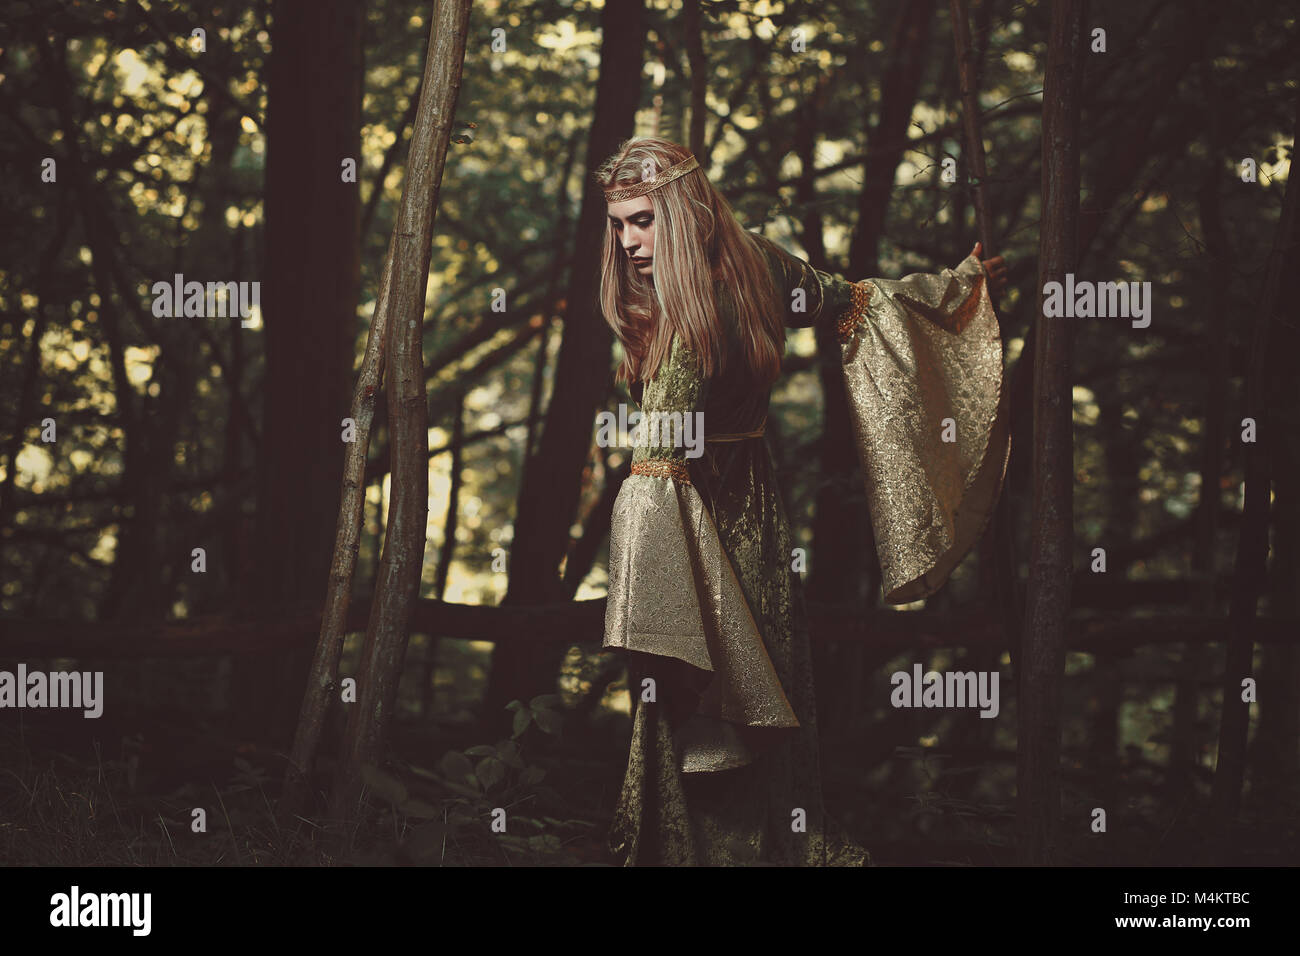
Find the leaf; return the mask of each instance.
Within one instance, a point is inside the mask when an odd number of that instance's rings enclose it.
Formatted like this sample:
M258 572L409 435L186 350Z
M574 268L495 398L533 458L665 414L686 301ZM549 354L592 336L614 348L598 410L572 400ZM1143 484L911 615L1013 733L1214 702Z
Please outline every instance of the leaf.
M478 764L475 773L485 790L489 789L504 779L506 771L503 763L495 757L488 757Z
M402 781L380 770L375 765L365 765L362 769L362 778L367 787L390 803L397 805L404 803L408 798L409 794L406 786Z
M533 711L533 716L540 729L549 734L558 734L563 726L563 716L553 711L543 709Z
M513 723L513 728L512 735L516 737L520 736L527 728L533 716L533 712L522 708L516 711Z
M520 783L525 786L533 786L540 782L546 776L546 771L542 768L534 766L530 766L523 770L520 776Z
M514 769L523 770L525 765L516 742L512 739L499 743L495 749L495 753L503 763Z
M540 709L554 708L560 706L562 702L560 696L555 694L547 694L534 697L530 702L530 708L536 711Z
M446 752L438 764L442 773L452 781L461 782L469 780L473 774L473 767L468 757L455 750Z
M498 752L497 749L489 745L481 745L472 746L463 752L468 756L484 757L485 756L496 756Z
M505 706L508 711L517 711L523 707L523 703L518 700L513 700Z

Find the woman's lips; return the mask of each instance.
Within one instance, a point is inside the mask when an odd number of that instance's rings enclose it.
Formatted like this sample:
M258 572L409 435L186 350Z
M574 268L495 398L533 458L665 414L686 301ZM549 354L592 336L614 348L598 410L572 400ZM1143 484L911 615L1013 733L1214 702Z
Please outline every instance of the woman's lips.
M649 258L645 258L631 257L632 261L635 265L642 265L647 264L651 261Z

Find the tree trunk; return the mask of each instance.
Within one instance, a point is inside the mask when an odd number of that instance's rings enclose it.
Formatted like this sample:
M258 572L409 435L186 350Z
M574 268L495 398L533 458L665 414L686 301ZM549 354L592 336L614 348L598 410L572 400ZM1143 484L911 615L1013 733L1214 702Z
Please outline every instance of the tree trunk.
M56 287L55 268L71 230L74 213L71 203L65 199L59 206L51 239L40 259L35 284L38 302L33 319L34 323L18 393L18 400L12 427L0 453L0 465L5 473L0 480L0 530L9 528L15 488L15 480L19 470L17 463L28 429L35 417L37 385L41 370L41 343L47 324L47 312Z
M575 544L566 565L563 581L563 593L566 598L575 599L577 591L591 570L602 545L608 538L611 529L613 507L624 481L630 475L631 461L628 455L618 467L610 467L607 460L603 469L604 484L600 496L593 504L584 521L582 535Z
M265 182L266 254L262 300L266 357L262 440L258 454L257 553L254 603L267 606L319 596L330 572L332 534L322 516L336 513L344 447L340 440L342 411L346 405L360 283L359 186L340 181L343 158L360 159L363 6L359 4L318 4L309 0L276 0L272 8L272 52L268 65L267 165ZM311 657L299 651L278 661L242 662L236 670L235 689L243 733L289 739L311 665Z
M982 246L982 258L991 258L996 248L986 185L987 171L979 102L980 49L972 47L967 0L949 0L961 99L964 140L963 160L976 222L976 234ZM1002 493L978 546L979 599L1002 613L1014 645L1018 630L1009 626L1014 620L1014 608L1007 601L1010 584L1002 580L1014 572L1013 540L1004 529L1010 519L1009 496ZM994 728L974 711L954 715L952 736L955 748L984 750L992 746ZM993 649L972 649L963 657L963 667L979 671L998 670L1000 655ZM952 793L968 799L978 781L977 774L967 774L953 780ZM1007 330L999 310L995 313L1002 342L1008 341ZM958 224L965 229L964 215Z
M437 600L445 600L447 581L455 554L459 517L461 489L463 484L465 434L464 423L466 394L462 393L453 425L453 432L449 448L451 456L449 468L450 479L447 504L443 524L443 538L435 568L433 595ZM426 636L425 656L421 672L421 715L427 717L432 711L434 701L433 684L440 636L430 632Z
M365 512L366 482L363 478L379 386L383 380L391 288L393 245L390 241L375 310L349 416L354 421L354 440L347 447L333 554L317 644L295 734L278 811L286 821L302 809L307 795L310 775L329 713L339 687L339 669ZM382 525L382 505L375 523Z
M857 496L852 477L858 465L840 366L840 348L833 324L823 324L816 331L823 399L823 425L819 460L821 480L816 498L813 526L813 559L807 594L810 600L838 601L855 599L864 583L867 604L874 604L880 578L867 551L874 553L865 503L854 506L848 500ZM916 102L926 59L933 8L933 0L919 0L901 7L892 33L889 58L881 83L881 104L879 118L870 133L857 207L858 219L850 245L847 273L851 279L878 275L878 251L898 166L908 145L907 131ZM817 260L822 239L805 233L803 239L813 265L823 267Z
M1295 645L1269 646L1261 651L1259 723L1256 738L1258 754L1253 763L1254 787L1285 807L1300 779L1300 655ZM1270 617L1293 621L1300 617L1300 509L1300 457L1296 453L1296 439L1293 435L1276 461L1274 514L1275 546L1269 603ZM1285 354L1296 354L1294 348Z
M840 347L834 327L824 323L815 329L823 408L822 432L818 454L818 480L812 523L812 559L807 594L810 601L877 603L880 575L869 514L854 477L858 467L840 361ZM878 251L897 169L907 145L907 131L918 96L927 54L933 2L923 0L900 7L891 35L888 60L882 77L880 113L869 137L857 207L858 219L850 244L847 272L850 279L878 275ZM859 647L839 647L814 651L814 667L819 685L827 689L827 709L833 720L852 720L860 704L865 657ZM814 189L816 124L826 87L820 84L812 94L796 138L803 166L799 197L806 203L801 240L813 267L826 269L827 263Z
M159 330L140 309L136 294L115 295L113 274L118 232L110 217L110 209L82 153L81 104L75 101L68 74L65 41L42 38L38 50L64 141L66 173L83 219L85 241L92 254L90 267L101 302L100 317L109 348L115 404L123 435L121 486L127 501L110 577L98 609L101 621L138 622L162 619L165 606L161 581L162 559L159 544L162 489L167 486L171 467L170 427L175 425L174 414L160 414L162 390L174 405L187 400L177 387L184 378L185 357L172 347L176 332ZM154 366L158 371L160 394L138 396L125 371L126 321L128 316L160 343L160 354Z
M390 246L392 276L385 377L390 415L392 472L389 517L372 609L357 674L357 701L350 709L331 801L331 818L338 820L349 816L360 790L363 768L376 763L394 710L412 610L420 586L428 518L428 467L427 412L422 351L424 310L434 221L460 86L467 36L470 0L438 0L432 19L421 97L412 134L406 179Z
M1035 363L1032 519L1018 718L1017 779L1020 862L1038 864L1056 862L1060 811L1062 690L1069 613L1072 554L1073 453L1072 436L1071 317L1047 319L1041 297ZM1087 0L1061 0L1052 7L1043 100L1043 151L1042 220L1039 250L1039 296L1050 282L1060 282L1077 267L1079 188L1079 151L1078 132Z
M973 181L973 203L976 215L976 232L982 244L985 258L993 255L992 223L985 188L986 168L976 76L979 64L974 58L976 52L972 49L967 0L950 0L950 14L952 21L961 92L964 141L964 156L968 174Z
M1296 278L1294 264L1297 245L1297 185L1288 179L1282 212L1276 230L1257 317L1246 384L1245 416L1256 420L1256 440L1244 444L1245 472L1245 500L1239 533L1232 598L1230 603L1217 767L1212 792L1214 817L1221 839L1240 809L1249 721L1249 704L1243 700L1243 681L1252 677L1254 646L1248 629L1255 618L1258 595L1266 583L1271 460L1279 441L1278 432L1284 420L1276 411L1279 404L1294 405L1294 377L1283 382L1278 362L1282 347L1295 342L1280 314L1283 308L1291 308ZM1300 124L1300 95L1296 98L1297 120Z
M707 110L707 92L710 75L708 63L703 44L701 24L701 0L685 0L683 19L684 42L690 74L690 104L687 146L702 164L706 166L705 141Z
M602 18L601 64L586 160L582 203L574 241L574 256L554 385L537 454L529 465L518 497L506 603L541 603L562 594L560 567L570 546L570 528L577 512L583 472L589 460L596 410L609 391L611 334L597 303L599 256L605 230L606 202L590 176L634 129L635 112L640 100L642 55L646 29L641 1L605 7ZM484 708L484 719L496 721L510 700L553 691L560 661L557 652L517 645L496 646Z
M1125 425L1126 396L1114 387L1097 391L1098 425L1105 451L1105 465L1108 494L1106 518L1101 539L1107 551L1107 574L1085 579L1092 583L1113 583L1112 575L1121 578L1126 563L1121 556L1130 548L1138 516L1139 471L1141 462L1140 435ZM1125 691L1121 663L1126 651L1101 650L1095 655L1089 691L1090 752L1106 807L1119 792L1118 765L1120 734L1120 711ZM1108 609L1118 609L1127 603L1124 591L1116 590L1109 601L1099 593L1099 604ZM1082 597L1077 586L1072 592L1072 606L1082 606ZM1087 567L1078 574L1092 574ZM1141 597L1129 592L1129 596L1141 601Z
M1219 193L1223 165L1219 132L1222 100L1211 80L1209 60L1204 60L1202 90L1211 106L1206 119L1210 127L1206 139L1208 169L1198 196L1199 217L1206 247L1204 277L1207 306L1207 325L1204 346L1205 391L1204 442L1201 451L1200 494L1195 517L1195 539L1192 556L1192 577L1203 585L1196 602L1196 610L1213 614L1217 576L1216 548L1228 381L1227 319L1229 308L1228 286L1233 270L1227 234L1222 218ZM1168 787L1170 794L1188 793L1200 763L1201 740L1198 731L1202 675L1207 659L1204 646L1187 643L1182 649L1174 708Z

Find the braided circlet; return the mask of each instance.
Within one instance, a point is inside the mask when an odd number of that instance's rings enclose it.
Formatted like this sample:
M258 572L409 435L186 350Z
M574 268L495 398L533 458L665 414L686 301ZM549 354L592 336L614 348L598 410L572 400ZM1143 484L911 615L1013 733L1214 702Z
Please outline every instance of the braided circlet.
M698 162L693 155L687 159L637 183L609 188L603 187L606 201L612 203L640 196L668 183L672 182L694 169L698 168Z

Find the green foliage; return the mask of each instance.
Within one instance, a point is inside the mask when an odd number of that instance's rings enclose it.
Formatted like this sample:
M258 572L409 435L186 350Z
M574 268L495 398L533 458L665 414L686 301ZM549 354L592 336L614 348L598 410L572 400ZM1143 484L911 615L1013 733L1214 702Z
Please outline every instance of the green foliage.
M564 720L558 709L562 703L559 695L547 694L534 697L527 705L518 700L511 701L506 709L514 713L512 734L515 739L521 737L530 725L534 724L545 733L559 735Z

